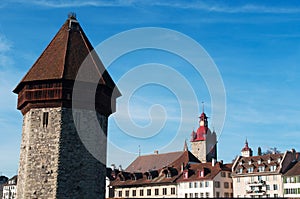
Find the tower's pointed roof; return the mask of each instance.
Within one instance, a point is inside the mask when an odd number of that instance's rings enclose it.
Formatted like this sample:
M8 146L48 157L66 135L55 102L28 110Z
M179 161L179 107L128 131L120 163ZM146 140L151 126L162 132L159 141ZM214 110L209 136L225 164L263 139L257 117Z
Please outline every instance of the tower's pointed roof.
M184 146L183 151L188 151L188 146L186 140L184 142Z
M15 89L14 92L17 93L22 89L23 85L29 82L43 81L48 80L75 80L78 71L80 67L86 58L94 49L89 41L80 25L76 19L75 15L70 15L49 44L24 77ZM103 84L107 86L112 89L115 87L114 82L106 71L101 61L95 51L91 56L92 59L89 66L88 75L95 77L100 78L99 84Z
M242 151L250 151L253 150L249 147L248 142L246 137L245 144L245 145L242 149Z

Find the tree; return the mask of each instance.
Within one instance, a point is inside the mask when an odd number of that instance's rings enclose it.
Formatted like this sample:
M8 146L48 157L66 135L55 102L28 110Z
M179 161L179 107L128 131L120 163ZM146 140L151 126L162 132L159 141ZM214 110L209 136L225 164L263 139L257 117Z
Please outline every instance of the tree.
M258 147L257 155L260 156L262 155L262 152L261 147Z
M282 153L275 147L271 148L269 148L269 149L262 153L262 155L271 154L275 154Z

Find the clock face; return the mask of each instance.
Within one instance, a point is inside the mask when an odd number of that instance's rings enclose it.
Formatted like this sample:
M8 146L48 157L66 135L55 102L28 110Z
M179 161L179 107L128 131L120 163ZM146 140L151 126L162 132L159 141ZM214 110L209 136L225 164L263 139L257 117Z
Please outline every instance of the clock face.
M204 126L204 121L200 121L200 126Z

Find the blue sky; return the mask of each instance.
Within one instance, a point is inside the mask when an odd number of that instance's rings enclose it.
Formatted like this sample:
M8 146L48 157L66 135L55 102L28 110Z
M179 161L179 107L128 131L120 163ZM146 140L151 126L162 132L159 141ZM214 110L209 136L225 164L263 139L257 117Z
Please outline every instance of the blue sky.
M282 151L292 149L300 150L298 143L300 128L300 106L299 102L300 68L300 1L189 1L141 1L137 0L119 1L33 1L5 1L0 2L0 91L1 95L0 118L0 172L10 177L17 172L22 124L22 115L16 108L17 96L11 92L39 56L67 18L68 12L76 12L77 18L91 42L95 46L114 35L133 28L158 27L170 29L185 34L201 44L216 64L224 83L226 96L226 117L223 131L218 133L218 157L229 163L240 151L247 136L250 145L256 154L258 145L264 150L275 147ZM174 69L191 84L200 105L194 110L189 110L189 117L181 118L179 101L169 89L155 84L147 85L138 89L130 100L129 107L133 124L137 124L142 131L128 132L131 136L123 132L116 123L116 115L111 116L109 123L109 134L108 166L112 163L125 167L137 156L139 144L142 154L152 153L156 148L161 152L182 150L184 140L190 138L191 130L198 128L198 117L201 111L201 102L205 101L205 111L211 116L210 96L203 78L193 70L190 64L174 54L157 50L146 49L126 54L110 65L108 69L113 79L117 82L131 69L149 63L158 63L166 65ZM122 119L124 109L121 98L118 107L118 116ZM149 78L149 73L139 74L138 79ZM154 104L161 104L153 109L152 119L148 114ZM153 75L162 77L166 74L157 71ZM159 126L163 115L166 115L166 122ZM151 138L140 139L150 134ZM181 89L182 84L174 82ZM180 126L184 129L177 132ZM187 92L182 88L182 93ZM191 103L187 100L183 103Z

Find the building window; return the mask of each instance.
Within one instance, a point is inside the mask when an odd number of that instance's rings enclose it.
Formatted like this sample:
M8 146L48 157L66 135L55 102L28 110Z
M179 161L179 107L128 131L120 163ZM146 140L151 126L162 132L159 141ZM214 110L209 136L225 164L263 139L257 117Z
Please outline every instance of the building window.
M219 198L220 198L220 192L216 192L216 197Z
M140 192L140 196L144 196L144 190L141 189Z
M270 185L266 185L266 190L270 190Z
M229 198L229 193L227 192L225 192L224 195L225 198Z
M276 167L277 169L276 165L272 165L271 167L270 165L270 171L276 171Z
M193 185L191 181L189 184L189 188L193 188Z
M198 188L198 183L196 182L194 182L194 188Z
M263 166L259 166L258 169L259 172L264 172L265 171L265 167Z
M241 173L239 174L243 173L243 168L239 168L238 173Z
M269 198L270 198L270 194L266 194L266 197Z
M205 193L200 193L200 198L203 198L204 194Z
M132 196L136 196L136 190L132 190Z
M122 197L122 191L119 191L118 196L121 197Z
M207 180L205 183L205 187L209 187L209 182Z
M198 198L199 197L198 193L195 193L195 198Z
M173 186L171 189L171 194L173 195L177 194L175 192L175 188Z
M227 188L225 189L229 188L229 183L228 182L224 182L224 188Z
M43 112L43 127L47 127L48 125L48 119L49 113L47 112Z
M238 177L237 180L238 183L240 183L240 177Z
M258 181L261 181L262 180L262 176L258 176Z
M215 186L216 188L220 188L220 182L219 181L215 181Z
M274 198L278 198L278 194L274 194Z
M147 196L150 196L151 194L151 189L147 189Z
M185 194L185 198L188 198L188 194L186 192Z
M203 182L199 182L201 183L199 184L201 189L203 186Z
M254 176L251 176L250 178L250 182L253 183L255 181Z
M208 199L209 196L209 192L206 192L206 196Z
M184 175L184 179L188 179L188 171L185 171L183 177Z
M231 173L229 173L231 172L227 173L227 177L230 178L231 178Z
M189 198L193 198L193 193L190 193L189 196Z
M273 184L273 190L278 190L278 185L277 184Z
M225 172L221 172L221 177L226 177L226 173Z
M253 167L250 167L246 170L248 170L248 173L253 173Z
M128 197L129 197L129 190L126 190L125 192L125 196Z
M167 195L167 188L163 188L163 195Z
M159 189L157 187L155 190L155 195L159 195Z
M261 160L260 159L256 162L259 164L261 164Z

